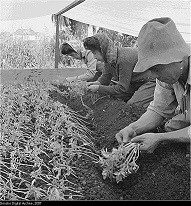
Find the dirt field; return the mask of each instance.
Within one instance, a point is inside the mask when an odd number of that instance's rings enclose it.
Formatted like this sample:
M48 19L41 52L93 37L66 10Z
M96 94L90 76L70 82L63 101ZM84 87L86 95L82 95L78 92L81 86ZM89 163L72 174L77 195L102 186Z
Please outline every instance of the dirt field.
M177 144L168 144L166 145L162 145L156 149L153 154L141 154L137 162L140 168L136 174L129 175L124 181L117 184L116 182L109 179L103 180L101 172L103 172L99 165L92 164L88 159L80 160L78 165L79 169L77 173L79 178L79 185L84 195L84 200L190 200L190 158L186 149L185 145ZM117 145L115 138L115 134L121 129L138 118L144 112L141 108L131 107L127 107L124 102L116 100L107 99L97 103L93 108L94 112L92 123L94 125L92 129L95 133L95 144L98 149L105 148L111 148Z
M79 179L75 179L77 185L83 196L80 200L190 200L190 159L189 152L184 144L167 144L165 145L160 145L153 154L141 154L137 162L139 169L136 173L128 176L124 181L117 184L116 182L109 179L103 180L102 175L102 168L98 165L94 163L89 159L85 157L78 160L77 165L76 175ZM146 111L144 109L133 106L127 106L124 102L108 98L99 99L94 105L90 100L89 95L83 97L84 103L91 107L93 110L93 114L86 125L93 131L94 143L98 151L104 147L110 149L118 145L114 136L118 131L137 119ZM36 78L42 78L51 80L57 78L62 78L68 76L66 75L73 76L85 72L81 70L75 69L74 70L56 71L51 70L43 71L7 71L1 71L1 84L2 84L8 81L22 80L22 78L26 78L32 75ZM80 104L78 99L73 99L73 101L68 103L69 106L76 111L80 110L86 112L85 108ZM61 103L65 103L65 99L57 93L51 94L52 98L61 102Z

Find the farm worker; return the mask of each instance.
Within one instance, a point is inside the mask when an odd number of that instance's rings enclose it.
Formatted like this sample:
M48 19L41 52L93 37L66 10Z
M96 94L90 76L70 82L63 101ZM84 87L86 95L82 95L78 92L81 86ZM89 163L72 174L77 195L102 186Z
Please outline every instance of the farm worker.
M103 63L97 61L94 57L93 53L89 50L85 50L81 44L76 40L71 40L71 41L63 43L60 48L62 54L64 55L68 55L74 58L82 61L82 63L86 64L87 68L87 72L84 74L78 76L65 78L67 79L65 80L72 81L78 80L87 81L95 81L101 75L103 66Z
M115 98L119 98L123 100L129 104L135 104L146 108L153 99L154 95L154 89L156 84L154 79L149 79L150 75L148 71L142 72L134 72L134 67L138 60L138 52L137 48L127 47L119 47L115 46L113 41L104 33L98 33L93 36L85 38L84 41L84 48L91 50L97 60L104 62L105 64L102 74L96 82L87 82L88 89L93 92L97 92L103 94L110 95ZM113 80L116 80L114 84L112 84Z
M190 141L190 82L191 84L190 75L190 45L186 43L177 29L175 24L172 19L165 17L163 18L158 18L151 20L144 25L141 29L138 36L138 61L135 67L134 71L137 72L151 71L151 75L156 76L156 87L154 93L154 99L148 107L146 112L136 121L127 126L116 134L116 138L119 143L132 141L130 142L140 143L140 150L150 153L152 153L159 144L167 141L189 143ZM164 126L166 132L162 133L151 133L150 131L156 128L162 123L165 118L167 121Z

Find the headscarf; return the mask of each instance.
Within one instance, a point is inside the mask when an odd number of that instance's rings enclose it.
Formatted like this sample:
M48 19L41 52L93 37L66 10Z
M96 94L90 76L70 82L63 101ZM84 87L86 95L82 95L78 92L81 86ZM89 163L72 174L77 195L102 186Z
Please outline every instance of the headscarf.
M106 34L102 33L98 33L93 36L99 41L102 55L105 63L108 63L112 65L115 65L117 60L117 48L114 44L114 43Z
M65 42L68 43L77 53L81 55L82 52L85 51L85 48L84 48L82 43L79 41L75 40L72 40Z

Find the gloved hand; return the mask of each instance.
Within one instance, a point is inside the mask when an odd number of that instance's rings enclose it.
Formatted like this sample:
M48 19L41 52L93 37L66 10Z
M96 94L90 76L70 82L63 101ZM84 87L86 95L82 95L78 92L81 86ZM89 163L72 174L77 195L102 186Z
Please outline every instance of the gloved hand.
M99 85L91 85L88 87L88 91L89 90L94 93L98 91L99 87Z

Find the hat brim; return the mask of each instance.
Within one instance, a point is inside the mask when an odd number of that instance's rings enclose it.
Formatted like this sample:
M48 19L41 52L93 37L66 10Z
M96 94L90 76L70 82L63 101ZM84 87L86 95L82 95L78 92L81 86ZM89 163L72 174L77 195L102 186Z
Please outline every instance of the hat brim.
M143 72L154 66L158 64L169 64L173 62L177 62L182 61L185 56L190 56L190 47L189 45L186 47L180 48L177 50L172 49L167 52L159 54L156 56L150 56L152 57L142 59L138 61L134 68L133 72Z

